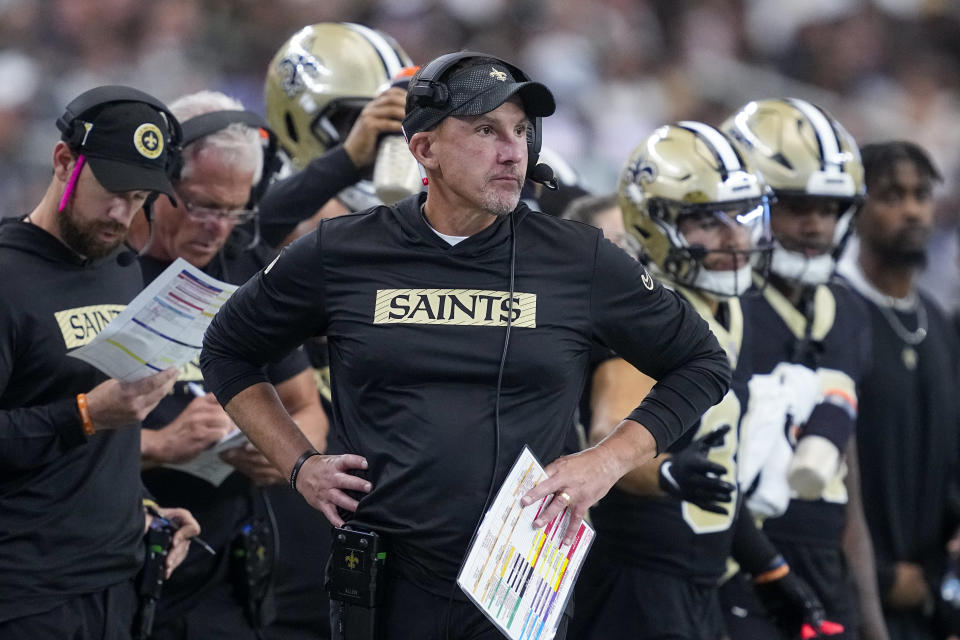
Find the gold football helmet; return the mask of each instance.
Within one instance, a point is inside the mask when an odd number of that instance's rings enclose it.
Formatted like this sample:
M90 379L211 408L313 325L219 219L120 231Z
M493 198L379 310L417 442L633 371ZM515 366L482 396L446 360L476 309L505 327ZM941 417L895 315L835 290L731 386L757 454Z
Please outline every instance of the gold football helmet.
M363 106L387 87L396 74L403 68L412 65L410 58L393 38L381 32L354 23L320 23L304 27L283 44L269 65L265 87L267 121L295 167L301 169L311 160L344 140Z
M828 280L848 235L852 218L862 202L865 193L864 172L857 144L843 126L825 110L805 100L789 98L759 100L748 103L725 121L721 128L762 175L777 200L806 199L834 201L837 205L838 217L832 248L827 254L811 258L795 251L788 251L777 241L774 246L772 270L782 277L810 284L818 284Z
M636 147L620 174L618 192L626 228L641 245L646 260L669 281L720 297L737 296L751 285L750 267L769 244L769 215L765 184L746 162L742 155L721 132L701 122L684 121L659 128ZM682 231L692 221L704 228L726 229L746 240L732 248L710 247L690 241ZM704 265L709 254L738 254L730 268L720 270Z
M761 100L750 102L725 121L721 128L750 160L777 196L815 196L848 199L852 202L864 195L863 169L857 144L841 124L824 110L804 100L790 98Z

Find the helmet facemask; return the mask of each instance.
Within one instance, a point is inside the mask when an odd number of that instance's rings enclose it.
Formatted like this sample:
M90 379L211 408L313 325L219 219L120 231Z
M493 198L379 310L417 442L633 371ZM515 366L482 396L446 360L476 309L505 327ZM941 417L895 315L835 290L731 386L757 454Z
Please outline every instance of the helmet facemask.
M822 243L804 241L800 239L774 234L771 262L771 272L782 279L804 285L816 285L828 282L836 268L836 262L843 251L851 231L851 222L863 200L858 197L811 196L804 194L780 194L777 199L781 206L789 203L794 210L807 213L792 213L774 211L773 216L785 215L818 215L811 210L827 208L826 215L835 215L836 221L830 240Z
M671 240L671 246L662 267L665 276L677 284L719 299L741 296L752 284L752 272L756 270L765 271L769 263L770 241L769 208L766 197L731 202L684 205L677 203L660 203L659 210L671 212L667 216L673 223L664 221L662 227Z
M621 174L619 193L626 228L641 244L647 263L669 281L715 298L738 297L752 285L752 268L764 271L769 263L770 237L768 190L761 176L755 172L721 132L703 123L684 121L659 128L636 148Z
M824 202L835 203L837 222L830 246L818 247L815 256L808 246L793 246L788 238L780 238L774 242L771 271L782 279L806 285L822 284L828 281L849 236L852 220L862 201L864 193L863 168L856 142L840 123L824 110L804 100L784 98L750 102L730 117L721 127L738 148L763 175L778 201L807 200L823 207Z

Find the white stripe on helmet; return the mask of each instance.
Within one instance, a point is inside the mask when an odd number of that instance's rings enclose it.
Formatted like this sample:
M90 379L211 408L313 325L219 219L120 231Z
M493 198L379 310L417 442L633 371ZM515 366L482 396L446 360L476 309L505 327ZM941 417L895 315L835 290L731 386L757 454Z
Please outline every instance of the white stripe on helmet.
M823 155L824 163L836 166L837 170L842 170L842 163L841 144L836 132L822 111L807 101L791 98L786 100L804 115L811 124L818 139Z
M378 52L386 67L386 76L391 79L407 64L400 57L389 41L378 32L366 26L354 23L344 23L345 26L361 34Z
M723 163L725 168L729 172L742 170L743 168L738 155L731 145L727 138L713 128L701 122L689 121L680 121L678 125L694 131L708 141L715 151Z

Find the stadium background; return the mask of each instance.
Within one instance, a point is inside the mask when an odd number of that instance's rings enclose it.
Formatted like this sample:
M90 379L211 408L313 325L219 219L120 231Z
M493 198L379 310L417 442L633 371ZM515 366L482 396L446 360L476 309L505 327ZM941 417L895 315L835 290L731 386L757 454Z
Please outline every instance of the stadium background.
M597 192L613 188L617 171L634 146L657 125L681 119L698 119L715 125L748 99L789 95L808 99L832 111L861 143L896 138L912 139L929 149L947 179L939 194L939 216L923 284L949 312L958 307L957 208L960 186L960 2L941 0L414 0L0 0L0 215L23 215L37 202L49 181L50 150L58 135L52 123L69 99L96 84L130 84L166 100L204 88L218 89L241 99L251 109L263 113L263 82L269 60L284 41L301 26L322 21L356 21L391 33L417 63L444 52L465 48L484 50L515 62L554 90L560 109L545 123L545 142L579 171L584 186Z

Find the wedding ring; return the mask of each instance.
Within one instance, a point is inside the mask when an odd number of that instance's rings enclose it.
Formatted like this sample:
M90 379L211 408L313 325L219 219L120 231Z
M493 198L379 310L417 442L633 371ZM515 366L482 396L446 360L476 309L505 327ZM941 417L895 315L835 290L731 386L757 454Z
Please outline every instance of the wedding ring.
M558 497L562 498L568 505L571 501L571 497L566 491L558 493Z

